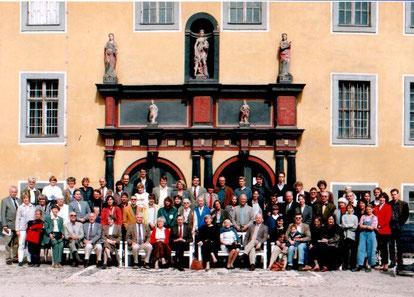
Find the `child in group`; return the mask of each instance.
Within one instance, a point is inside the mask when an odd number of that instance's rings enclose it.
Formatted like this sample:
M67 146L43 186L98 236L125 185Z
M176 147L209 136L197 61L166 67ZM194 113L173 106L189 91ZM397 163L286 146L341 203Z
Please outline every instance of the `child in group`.
M294 238L298 236L300 238L304 236L299 232L297 230L296 225L292 225L290 228L290 231L287 240L285 248L287 252L287 250L288 248L293 245L295 249L294 250L294 259L297 259L297 248L301 242L295 241Z

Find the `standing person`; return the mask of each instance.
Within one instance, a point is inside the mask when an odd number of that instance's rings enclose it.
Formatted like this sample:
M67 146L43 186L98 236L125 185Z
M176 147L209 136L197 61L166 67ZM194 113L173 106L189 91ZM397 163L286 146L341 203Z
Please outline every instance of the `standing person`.
M176 195L174 198L174 206L177 210L177 211L181 208L183 204L183 200L181 196L180 195Z
M105 207L102 209L101 216L101 225L104 226L108 225L108 217L112 215L113 216L115 225L121 226L123 221L122 211L119 207L115 205L115 201L113 196L112 195L108 195L106 199Z
M379 198L381 193L382 195L382 188L378 187L376 187L373 192L374 196L374 199L366 204L370 203L374 208L377 205L379 205Z
M225 207L225 210L229 213L231 221L233 221L234 220L236 207L238 206L238 201L237 196L233 195L232 200L231 198L231 203Z
M238 256L239 252L240 245L239 242L239 237L236 231L231 225L231 221L228 219L224 220L224 221L220 230L220 237L221 249L228 252L228 258L226 268L229 269L234 269L233 265Z
M210 262L216 263L217 261L216 255L218 250L220 239L219 230L216 226L212 224L211 216L209 214L204 217L204 223L199 229L197 240L197 244L201 249L203 261L205 265L205 269L208 270L210 269Z
M306 265L303 270L307 271L308 270L316 271L320 271L320 267L318 261L317 262L319 255L323 243L321 242L323 233L323 227L321 218L319 216L315 216L313 220L311 227L310 225L311 239L309 245L309 261L308 261L312 266L313 264L313 269L310 265Z
M360 235L359 236L359 242L357 254L357 267L352 271L360 271L363 266L365 261L365 257L369 258L368 259L368 263L370 266L365 268L365 272L370 272L372 267L376 265L376 243L375 230L378 224L378 218L373 214L373 210L371 205L366 205L366 214L362 215L362 216L359 222Z
M273 230L277 227L277 219L282 216L279 215L279 206L275 204L272 208L272 212L270 216L269 215L266 221L266 224L268 227L269 236L273 234Z
M253 190L252 193L252 198L249 202L248 200L248 205L252 207L255 215L258 213L262 214L263 216L263 208L264 206L259 199L259 197L260 195L258 190Z
M327 184L325 180L320 180L319 182L318 180L317 186L319 189L318 195L323 192L328 192L329 195L328 202L334 204L334 198L333 193L327 190L326 191L327 185Z
M281 172L278 172L278 182L272 189L272 193L276 195L278 204L279 203L284 202L284 199L286 192L290 190L288 186L285 182L286 175L285 174L283 171L279 171Z
M9 196L5 198L1 201L1 220L3 227L3 232L7 233L6 238L6 264L11 266L13 262L18 263L18 237L16 233L15 222L16 218L16 214L18 207L22 204L21 200L16 197L18 192L17 187L11 186L9 189Z
M155 228L156 224L157 216L159 207L155 204L155 197L152 193L151 195L150 193L148 201L148 205L143 211L143 217L145 224L147 224L150 228L151 230Z
M118 258L117 247L120 243L122 236L121 226L114 223L116 219L114 215L109 215L107 219L107 225L103 226L102 229L103 254L104 261L103 264L102 269L106 269L107 265L108 259L112 260L111 255L115 255L116 258ZM107 196L110 197L112 196Z
M77 217L76 212L72 211L70 214L70 221L64 225L64 232L65 238L68 242L69 248L71 254L72 262L72 267L77 267L81 262L78 253L78 248L84 247L83 246L84 232L83 228L83 224L77 221Z
M389 249L391 258L390 268L394 267L396 262L398 270L403 264L402 252L401 239L401 230L404 225L407 221L409 216L409 207L408 203L400 200L399 197L399 193L398 189L391 189L391 195L392 199L389 203L392 208L392 217L390 222L391 232L391 237L389 245ZM395 244L397 248L397 254L395 251Z
M335 219L336 217L336 222L339 226L342 222L342 218L347 212L348 199L342 197L338 199L338 208L334 211Z
M93 212L89 216L89 221L83 225L84 237L85 252L84 267L88 267L91 264L89 260L92 250L94 250L96 255L97 261L97 268L102 266L101 260L102 256L102 247L101 243L102 231L102 226L98 223L96 223L96 216Z
M142 214L143 209L137 206L137 198L134 196L132 196L130 200L130 205L124 208L123 213L123 224L126 230L128 230L128 227L133 224L135 223L137 214L140 213Z
M355 210L355 214L358 218L358 221L365 213L365 211L367 204L365 201L361 200L358 203L357 208Z
M154 184L152 180L147 176L147 171L145 168L141 168L139 172L140 176L138 178L134 183L134 188L133 186L134 191L133 193L134 195L137 191L137 184L141 183L143 184L145 188L145 192L149 193L150 194L153 192Z
M122 184L123 186L123 190L127 192L131 195L132 195L132 193L133 189L129 189L130 186L129 185L130 178L128 174L124 174L121 179ZM105 199L107 197L104 197L104 201ZM132 188L132 185L131 186Z
M342 265L343 270L354 269L356 266L357 239L356 235L356 231L358 227L358 217L354 213L354 209L352 205L347 205L346 210L347 208L347 213L342 216L341 225L340 225L344 231L344 235L343 258L343 267Z
M21 196L26 195L28 196L31 204L36 205L38 204L38 198L41 193L40 192L35 186L36 182L36 179L32 177L29 177L27 181L28 181L28 185L27 188L23 189L21 193Z
M200 180L198 176L193 176L192 182L192 186L189 190L190 194L190 197L191 207L194 207L196 204L197 197L202 196L202 194L206 193L207 191L206 189L200 186Z
M162 207L164 204L164 199L167 197L171 197L172 193L172 188L168 187L167 182L167 176L163 175L165 176L161 176L161 177L159 180L160 183L159 186L153 188L152 194L156 195L155 196L155 204L156 204L160 207Z
M298 181L294 183L294 187L295 191L294 196L294 201L298 203L299 203L299 195L301 194L305 195L306 198L305 201L310 200L310 196L309 192L308 192L304 190L304 186L302 182Z
M210 215L210 209L204 205L204 201L203 197L198 197L197 200L197 207L194 208L194 220L193 229L196 231L200 229L205 223L205 221L204 219L206 215Z
M253 224L254 218L254 212L252 208L253 207L248 206L247 203L247 198L245 194L241 194L240 197L240 205L235 208L235 213L234 218L232 222L235 229L239 232L244 232L248 230L249 226Z
M170 232L169 228L165 228L164 224L165 222L165 218L160 216L157 220L157 227L153 229L151 234L150 243L153 245L151 259L150 263L153 264L155 269L159 269L159 263L160 261L163 268L170 262L171 258L171 250L169 246L169 240Z
M240 176L239 179L239 188L236 188L234 191L234 195L236 195L240 202L240 196L243 194L245 194L247 198L247 201L250 201L252 198L252 192L250 188L248 187L246 187L246 180L244 176Z
M271 216L273 210L273 206L276 205L278 205L278 210L283 209L284 209L284 202L279 204L278 202L277 204L277 198L275 193L271 193L273 194L270 194L270 199L266 206L266 208L264 211L264 217L267 218Z
M258 200L262 208L263 210L265 205L268 202L270 193L264 182L264 178L262 174L260 173L259 172L256 176L256 184L252 186L252 195L255 190L257 190L259 194Z
M299 197L299 206L296 208L295 213L301 213L302 215L302 221L309 226L311 225L313 218L313 211L311 206L305 204L306 198L307 197L303 194L300 194Z
M122 203L121 198L122 194L126 192L124 192L124 187L121 181L117 181L115 185L115 191L113 196L115 201L116 206L117 205L120 205Z
M75 201L71 202L69 205L69 213L74 211L77 215L77 220L82 223L85 223L88 217L88 216L91 212L90 206L89 205L86 201L82 201L82 196L80 190L76 190L75 189L74 194Z
M40 267L40 258L41 242L43 233L43 229L42 210L36 210L34 220L28 221L27 225L27 229L26 240L28 247L28 252L31 256L31 265L35 267Z
M63 219L58 216L59 209L58 205L54 204L51 208L51 216L44 218L44 225L45 235L43 241L44 246L51 243L52 249L53 264L53 268L62 268L61 262L62 258L63 248L63 236L64 232L63 223Z
M307 201L306 202L308 205L312 207L314 214L315 212L315 207L321 200L318 193L316 188L314 187L312 187L309 192L310 194L310 199Z
M101 192L99 189L95 189L93 193L93 197L91 201L89 201L89 205L91 210L95 209L94 208L94 207L98 207L100 211L102 210L104 203L104 202L106 199L107 198L102 198ZM105 196L106 197L110 195L112 196L112 193L110 193Z
M263 224L263 218L261 214L256 214L255 219L255 223L248 226L246 234L244 240L244 253L249 256L250 266L251 271L255 270L256 254L256 250L259 250L262 246L268 239L268 230L267 226Z
M76 178L72 177L68 177L66 180L67 185L66 189L63 190L63 196L65 205L66 204L70 204L74 199L73 195L75 188L76 190L75 184L76 186Z
M233 192L232 188L226 185L226 180L224 176L220 176L218 180L219 186L215 188L214 192L217 193L219 200L223 203L224 207L231 204L231 200L233 196Z
M166 228L171 228L171 227L176 225L177 211L177 209L173 206L173 202L171 198L170 197L166 197L164 201L164 207L160 208L158 211L157 216L158 218L163 217L164 219L163 226L164 224Z
M177 195L181 196L183 198L190 198L190 194L188 190L186 189L186 185L184 181L182 180L177 180L176 184L176 188L177 189L173 190L172 195L174 197Z
M348 204L352 204L354 208L355 207L357 206L357 202L356 195L351 191L349 191L345 193L345 198L347 199L348 203Z
M137 213L136 217L136 222L128 226L126 237L128 244L130 250L132 250L134 261L132 264L132 268L138 268L138 254L141 249L145 250L145 262L144 266L147 270L150 268L149 264L152 248L152 246L149 241L151 232L146 224L143 223L143 217L142 213Z
M388 271L388 266L389 256L388 247L390 239L392 232L391 234L390 222L392 218L392 207L386 203L389 199L388 195L384 191L380 196L380 204L375 207L373 212L376 217L377 215L378 223L376 230L377 232L377 238L378 248L380 252L381 258L381 266L375 269L386 271Z
M88 202L91 200L92 200L93 194L93 188L89 186L90 182L90 180L88 177L84 177L82 180L82 187L79 188L79 191L80 189L83 200L83 201Z
M56 203L56 198L59 197L63 197L63 194L61 188L56 185L57 183L57 179L55 176L51 176L49 179L50 184L44 187L42 191L42 194L46 195L48 198L49 203L54 204Z
M58 215L63 219L64 224L68 223L69 221L69 207L68 205L64 203L64 198L62 197L56 198L57 204L59 207L59 211Z
M223 222L228 219L230 219L230 216L228 212L222 208L221 203L219 200L214 201L213 210L211 213L211 215L213 223L214 224L220 227L223 226Z
M183 224L187 226L191 233L193 233L194 219L194 212L190 207L190 203L191 205L190 199L186 198L183 201L183 206L179 208L178 213L178 215L181 215L182 215L183 219ZM177 219L178 219L178 217L177 215Z
M99 190L102 198L104 200L107 195L112 195L113 193L113 191L112 190L107 188L107 182L105 178L100 178L99 181L100 186Z
M177 226L172 226L170 233L169 244L172 250L176 251L175 263L175 267L180 271L184 271L184 251L187 251L189 249L189 245L192 240L191 228L184 224L184 218L181 214L177 216ZM188 205L190 202L188 198Z
M137 205L142 208L144 208L148 206L148 199L149 195L146 191L145 193L145 187L143 184L139 183L138 185L137 183L137 188L138 192L133 195L134 196L137 198Z
M23 266L24 255L25 251L26 239L26 233L27 225L28 221L34 220L35 214L35 206L30 203L30 198L26 195L22 195L22 199L23 203L18 207L16 214L15 228L19 243L18 254L18 258L19 266ZM29 252L27 255L28 262L31 263L31 256Z
M215 201L218 200L220 201L217 194L215 193L214 192L214 184L213 186L212 184L207 187L207 192L200 195L199 197L203 197L204 199L204 205L205 205L211 210L209 211L213 211L213 206Z
M283 206L283 210L280 212L284 217L284 222L286 226L294 222L295 211L299 206L299 205L293 198L293 192L289 191L287 191L285 195L285 203L281 204L278 205L280 205L279 207Z
M333 215L335 211L336 207L334 204L328 202L329 196L330 195L326 192L322 192L321 194L320 192L321 202L316 205L316 211L315 215L321 217L322 219L323 224L326 224L328 216Z

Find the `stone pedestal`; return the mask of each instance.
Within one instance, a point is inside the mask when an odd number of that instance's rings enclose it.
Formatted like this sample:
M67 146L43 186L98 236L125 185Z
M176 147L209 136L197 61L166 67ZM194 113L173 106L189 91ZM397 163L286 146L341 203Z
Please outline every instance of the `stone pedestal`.
M283 74L285 75L280 74L278 75L277 82L280 83L292 83L293 79L292 75L290 73L288 74Z

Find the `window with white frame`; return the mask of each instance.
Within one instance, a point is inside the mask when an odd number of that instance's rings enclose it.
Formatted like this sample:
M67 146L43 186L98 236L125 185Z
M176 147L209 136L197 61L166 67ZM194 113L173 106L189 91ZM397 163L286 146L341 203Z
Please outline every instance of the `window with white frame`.
M345 1L341 2L333 2L333 32L353 32L357 33L361 32L370 33L376 33L376 25L377 15L376 8L377 2L359 1L354 1L352 2Z
M375 144L376 140L375 113L376 115L376 77L369 75L345 75L335 74L333 77L333 105L332 144L362 144L371 145Z
M408 34L414 34L414 7L413 2L405 2L405 33Z
M150 30L179 30L179 2L167 2L155 1L153 2L135 2L135 31Z
M414 223L414 184L409 184L411 185L403 185L402 194L402 200L408 203L410 211L409 213L409 217L408 221L411 223Z
M239 2L223 2L223 29L234 30L263 30L267 29L267 3L265 2L237 1Z
M332 182L331 185L332 192L334 196L335 204L336 205L339 198L344 197L345 191L345 187L347 186L351 186L353 192L358 200L359 200L364 196L365 192L370 192L371 198L372 201L373 197L373 191L377 185L378 184L372 183L374 184L369 184L347 183L336 183Z
M28 2L21 2L21 28L23 32L28 31L65 31L65 2L49 1L32 1Z
M414 76L406 76L404 79L404 145L410 145L410 146L414 145Z
M51 184L50 183L49 181L36 181L35 188L42 192L45 187ZM28 183L26 179L25 181L19 181L18 184L18 195L20 196L22 191L26 189L28 187ZM63 181L59 181L55 184L63 191L65 187L65 182Z
M64 141L63 129L64 125L64 73L21 73L21 118L20 141L24 143L38 142L43 143L50 142L55 143L59 143Z

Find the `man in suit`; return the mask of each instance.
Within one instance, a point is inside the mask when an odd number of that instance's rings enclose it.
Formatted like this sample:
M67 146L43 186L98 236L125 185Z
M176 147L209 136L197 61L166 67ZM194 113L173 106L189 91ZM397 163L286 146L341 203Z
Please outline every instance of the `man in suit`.
M255 270L256 250L260 249L262 245L268 238L268 228L263 222L263 216L259 213L255 217L255 224L250 225L247 230L244 240L244 253L249 255L250 267L251 271Z
M287 226L292 223L293 223L296 208L300 206L297 202L293 201L293 194L291 191L287 191L285 195L285 202L284 204L280 204L279 207L283 210L279 213L283 214L285 226Z
M38 198L40 194L41 194L39 190L35 188L36 180L35 178L31 177L29 177L28 180L28 184L27 188L23 189L21 193L21 197L22 195L26 195L29 197L30 201L31 204L36 205L38 204Z
M72 177L68 177L66 181L67 182L67 186L66 189L63 190L63 195L65 203L65 204L69 204L74 201L74 199L73 195L76 188L75 189L76 182L76 178ZM82 192L81 195L82 197Z
M232 188L226 185L226 180L224 176L220 176L218 182L219 182L219 186L215 188L215 191L213 192L217 193L219 199L226 208L227 205L231 205L231 201L233 196L233 192Z
M269 190L264 183L264 179L262 174L260 173L259 172L256 176L256 184L252 186L252 194L253 192L253 191L257 190L259 194L259 200L261 205L263 205L268 202L270 198L269 195Z
M189 245L192 240L191 230L187 226L182 223L184 223L184 219L182 215L177 215L177 226L173 226L170 233L169 244L172 250L176 251L175 263L175 267L179 269L180 271L184 271L184 251L189 250Z
M134 182L133 189L133 195L137 193L138 192L137 187L138 184L141 183L144 185L145 191L146 192L150 194L152 193L154 186L154 185L153 181L149 178L148 178L146 169L145 168L141 168L140 171L140 177Z
M189 189L188 189L190 193L190 200L192 209L194 206L195 208L197 197L202 196L205 192L206 194L207 190L199 185L200 183L199 177L198 176L194 176L192 180L192 187Z
M310 200L310 196L309 192L305 191L304 190L304 186L302 182L300 181L296 181L294 185L295 192L294 197L295 198L294 200L295 202L299 202L299 194L304 194L306 198L305 201L306 201Z
M70 221L64 225L64 232L65 238L68 242L70 252L72 256L72 267L77 267L81 262L80 258L78 254L78 248L83 247L83 241L84 235L83 224L77 221L77 216L76 212L72 211L69 216Z
M293 259L295 251L295 242L300 242L297 247L298 265L298 270L302 271L307 260L306 255L308 251L308 243L311 239L310 227L306 224L302 223L302 217L301 213L296 213L294 219L294 223L290 224L287 229L285 234L286 238L289 238L289 233L292 225L295 225L298 232L302 234L302 236L297 236L293 239L295 240L291 240L288 250L287 270L291 270L293 267ZM330 195L327 193L328 197Z
M22 204L21 200L16 197L18 192L17 187L11 186L9 189L9 196L3 199L1 203L1 220L3 227L3 231L9 233L9 235L6 235L6 264L10 265L14 262L18 263L18 239L15 228L15 224L16 214L18 207Z
M167 186L167 178L166 176L162 176L159 181L160 183L160 185L158 186L153 188L152 194L156 195L155 196L155 205L156 203L159 207L163 207L164 205L164 199L167 197L171 197L173 189Z
M306 204L306 197L304 194L300 194L299 197L299 206L295 209L295 213L301 213L302 215L302 222L308 225L309 226L311 225L313 217L313 211L311 206L307 205Z
M245 194L241 194L240 197L240 205L238 205L235 209L235 214L232 222L235 229L239 232L246 232L249 227L249 226L253 224L254 217L254 213L253 208L247 205L247 197Z
M200 195L200 196L204 198L204 203L210 210L211 211L213 210L213 206L215 201L218 200L218 196L215 192L214 194L214 184L213 186L212 184L208 186L207 191L207 192Z
M92 212L89 216L89 222L83 225L84 236L85 254L85 258L84 267L87 267L92 264L89 261L90 255L93 249L96 255L97 261L97 267L101 267L102 249L101 241L102 231L102 226L98 223L96 223L96 215Z
M82 201L82 197L80 189L76 189L73 195L75 200L69 204L69 213L74 212L75 212L77 216L77 220L82 223L86 222L88 218L88 216L91 212L90 206L89 205L86 201Z
M108 225L103 226L102 233L102 239L104 251L104 260L102 269L106 269L107 267L107 262L108 258L111 259L111 254L115 254L117 258L117 244L118 246L122 237L122 233L121 226L113 224L115 223L115 216L113 215L109 215L107 221L108 221Z
M201 226L205 225L204 217L207 215L210 215L211 213L210 209L206 206L204 204L204 198L202 197L198 197L197 202L197 207L194 208L194 224L193 226L196 231L200 229L202 227Z
M329 193L327 192L321 192L320 195L321 198L321 202L316 205L315 210L316 211L315 216L320 216L322 219L322 223L325 224L327 223L327 220L329 216L334 214L336 207L334 204L328 202L329 197Z
M142 212L143 210L142 208L137 205L137 198L136 196L132 196L130 200L131 204L124 208L123 213L123 224L126 230L128 230L128 227L133 224L135 223L137 214Z
M143 223L143 216L140 212L136 216L136 222L128 227L126 237L129 247L132 251L134 262L132 265L134 268L138 268L138 258L139 250L145 250L145 262L144 267L149 270L149 262L152 250L152 246L149 241L151 236L150 231L148 225Z
M107 196L109 195L113 195L113 191L112 190L107 188L107 182L105 178L100 178L99 181L100 186L101 198L104 202L105 201Z
M278 174L278 183L272 188L271 192L276 195L278 204L279 203L283 201L284 201L284 199L286 192L290 190L288 186L285 182L285 173L282 171L281 170Z

